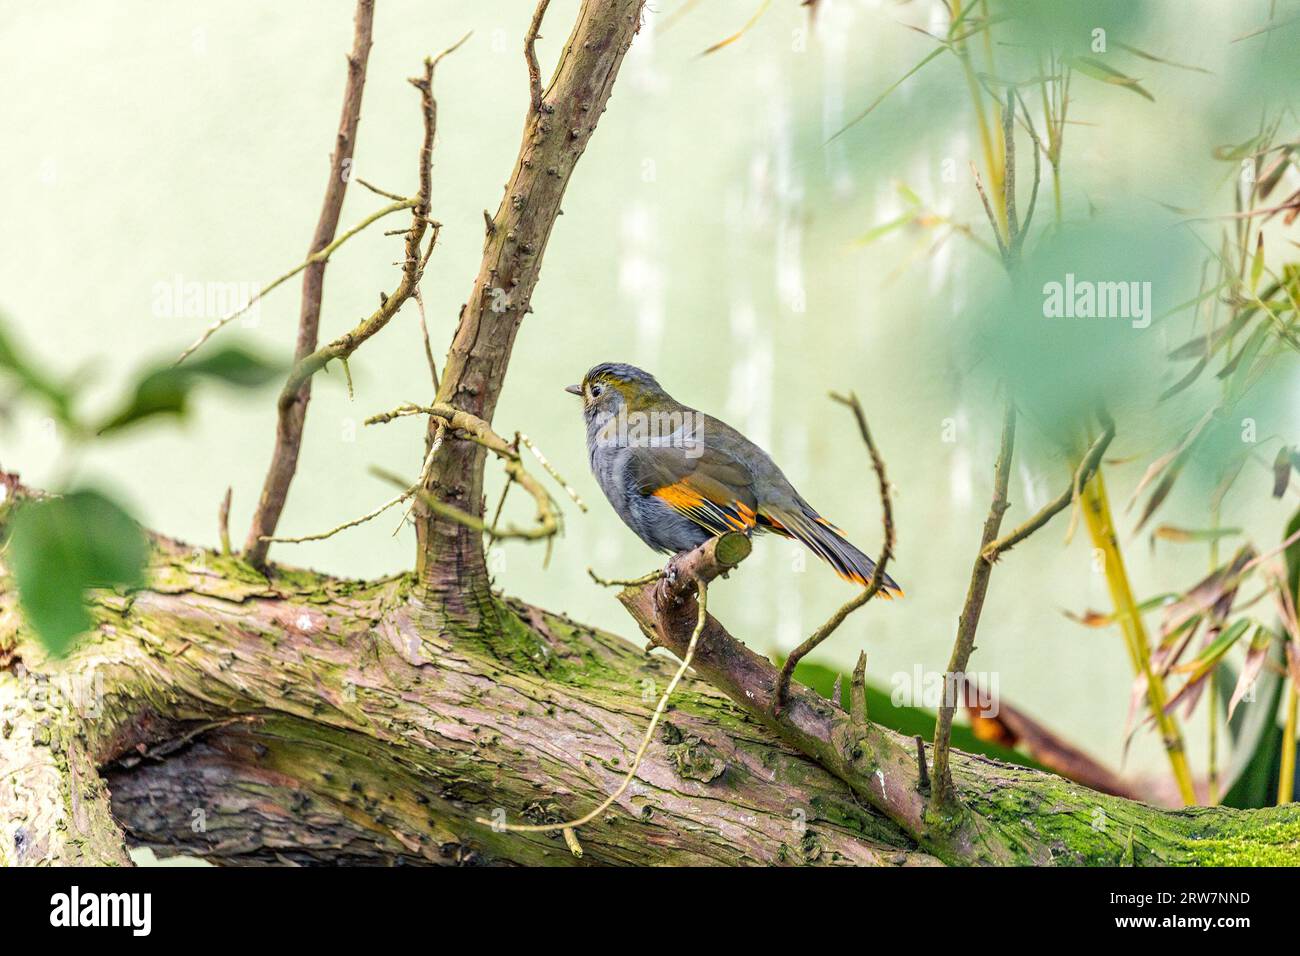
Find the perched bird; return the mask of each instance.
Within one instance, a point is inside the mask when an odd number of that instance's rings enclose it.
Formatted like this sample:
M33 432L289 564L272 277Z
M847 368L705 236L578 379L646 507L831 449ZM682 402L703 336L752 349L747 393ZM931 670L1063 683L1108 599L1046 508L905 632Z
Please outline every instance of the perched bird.
M832 566L842 578L866 587L876 565L803 499L768 454L729 425L674 400L649 373L628 364L604 363L591 368L580 385L568 385L565 390L582 398L590 464L597 481L620 518L653 550L681 554L726 531L767 532L797 539ZM880 594L903 593L897 584L886 574Z

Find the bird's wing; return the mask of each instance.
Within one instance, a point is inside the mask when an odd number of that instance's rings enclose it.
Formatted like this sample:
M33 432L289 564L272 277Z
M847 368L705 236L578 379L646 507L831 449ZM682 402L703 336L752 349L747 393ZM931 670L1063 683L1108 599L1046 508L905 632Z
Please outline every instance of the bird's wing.
M757 520L757 503L750 469L736 457L718 448L687 444L683 447L650 444L629 448L627 479L633 491L644 496L653 496L711 533L720 534L729 531L748 531L754 528Z

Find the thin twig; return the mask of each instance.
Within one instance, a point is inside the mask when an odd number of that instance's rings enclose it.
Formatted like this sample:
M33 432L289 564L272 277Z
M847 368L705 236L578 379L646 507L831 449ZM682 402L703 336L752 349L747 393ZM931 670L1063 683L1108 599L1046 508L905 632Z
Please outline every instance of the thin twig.
M432 349L421 290L417 287L414 293L414 298L418 308L419 321L426 361L430 372L433 395L437 393L439 386L439 379L437 368Z
M576 491L558 472L541 451L527 435L517 432L516 437L524 446L528 448L547 472L584 513L588 510L586 505Z
M618 788L592 811L572 821L557 824L529 825L497 824L490 820L479 817L475 822L512 832L530 832L539 833L557 830L572 830L582 826L597 818L623 794L633 781L652 740L654 732L665 710L671 695L693 660L699 639L707 620L707 586L703 581L696 579L698 614L696 623L680 665L659 700L648 727L632 763Z
M599 585L607 587L633 587L650 583L661 577L662 572L657 570L646 574L634 579L605 579L596 574L590 566L587 571L592 580Z
M276 543L303 543L327 539L341 532L369 521L397 505L414 497L417 488L431 473L436 447L427 454L421 470L419 482L383 504L364 515L346 522L325 532L298 537L276 537L267 540Z
M209 325L198 338L179 355L176 364L183 362L217 332L246 312L277 287L314 264L324 264L341 245L380 219L394 212L414 207L416 200L398 197L397 201L376 211L331 241L327 246L311 254L302 262L266 285L239 308L222 316Z
M231 552L231 543L229 531L229 515L232 499L233 488L229 485L220 504L218 514L218 528L222 556L229 556Z
M941 809L950 801L952 789L949 755L952 723L958 703L952 697L953 675L964 674L971 655L993 565L984 558L984 550L997 539L1003 517L1009 505L1007 497L1014 447L1017 412L1014 403L1008 398L1005 409L999 455L996 463L993 500L983 528L980 553L976 557L952 652L945 676L943 698L940 706L934 741L932 805Z
M1008 251L1002 236L993 210L976 167L972 161L971 169L976 187L995 238L1001 259L1005 263L1008 257Z
M543 94L539 64L536 56L535 45L544 16L550 0L539 0L528 31L525 38L524 51L529 77L531 110L534 115L541 110Z
M775 697L777 712L782 708L791 677L799 661L830 636L850 614L870 601L882 588L885 578L885 569L892 555L894 544L894 531L890 490L883 460L872 437L859 400L852 392L847 398L832 392L831 399L849 407L855 416L861 437L867 448L879 485L884 533L884 542L871 578L866 588L838 609L822 626L790 653L785 662L779 676Z
M1046 525L1053 517L1078 500L1083 487L1100 466L1102 459L1115 434L1114 422L1108 422L1103 432L1093 444L1081 461L1073 476L1071 484L1061 495L1045 506L1031 518L1006 535L984 548L982 554L986 561L995 562L1007 551Z
M518 450L498 434L482 419L448 405L420 406L408 403L389 412L378 414L366 420L367 425L380 424L411 415L426 415L443 421L459 438L477 443L491 451L504 461L507 478L520 486L531 495L537 506L537 527L522 529L510 526L502 530L490 529L482 519L441 501L422 488L414 492L420 501L436 513L482 533L491 533L494 540L509 538L536 540L551 538L560 532L560 519L553 500L544 487L526 471ZM404 488L409 487L399 478L381 469L372 469L372 473Z
M276 447L245 548L245 558L255 566L263 565L296 470L312 376L334 359L347 360L365 341L384 328L417 289L440 230L440 224L430 219L431 163L437 124L437 104L432 91L435 66L467 40L468 34L433 58L425 58L423 75L409 81L420 93L424 133L418 157L418 190L412 206L412 222L406 233L401 280L391 295L381 295L381 306L349 332L316 349L314 325L308 343L300 336L298 355L279 396ZM431 234L427 252L421 243L427 229Z
M348 76L322 209L308 255L324 250L334 239L349 178L348 174L355 148L368 59L371 46L374 6L373 0L357 0L353 49L348 59ZM255 566L264 565L268 546L260 537L274 533L296 469L311 386L304 380L289 397L278 402L275 445L245 546L245 558ZM317 346L326 262L313 262L304 271L299 320L294 353L296 362L314 352Z

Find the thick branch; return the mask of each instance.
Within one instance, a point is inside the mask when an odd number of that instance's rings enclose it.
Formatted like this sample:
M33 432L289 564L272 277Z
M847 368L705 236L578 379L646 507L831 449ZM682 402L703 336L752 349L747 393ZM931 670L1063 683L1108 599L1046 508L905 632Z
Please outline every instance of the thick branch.
M267 580L235 561L160 540L149 589L126 597L102 594L94 607L97 627L67 661L47 660L27 634L6 579L0 576L0 649L28 663L0 670L0 720L16 729L1 741L0 862L17 862L11 838L23 825L23 864L122 861L122 840L95 768L101 768L113 793L112 810L130 842L234 864L351 862L695 865L804 863L889 865L933 862L888 821L858 806L846 788L825 771L771 739L700 680L684 678L633 784L610 811L582 829L583 859L572 857L560 834L514 834L473 823L475 816L532 824L556 821L573 808L595 806L618 785L674 664L613 637L521 604L493 603L491 631L469 632L409 599L410 581L342 582L304 572ZM85 719L54 706L32 712L33 688L66 680L98 682L99 710ZM73 740L85 751L59 776ZM33 753L51 769L26 768ZM56 743L24 743L49 732Z
M608 102L621 62L638 29L644 0L584 0L575 24L537 109L531 109L531 98L539 87L530 82L530 107L517 160L500 206L488 224L482 260L446 359L437 399L491 424L515 338L540 275L542 258L570 178ZM418 545L416 574L431 601L473 622L488 593L488 577L481 534L449 513L418 504L415 510ZM462 514L483 517L483 447L459 441L448 445L440 454L427 488L432 497ZM532 68L532 30L525 47ZM436 427L431 420L427 440L433 442Z
M710 615L694 657L694 671L723 692L749 716L844 780L859 800L888 817L932 854L949 863L1122 864L1168 864L1200 861L1225 862L1243 849L1233 841L1249 827L1279 825L1286 835L1268 849L1282 859L1300 859L1300 805L1283 810L1237 812L1214 809L1167 811L1092 791L1049 774L962 754L954 755L951 769L962 800L937 812L929 806L914 741L868 722L856 685L850 714L796 683L790 686L786 705L778 714L773 706L779 675L770 663L736 640ZM713 566L704 554L709 543L676 563L676 579L627 587L618 597L638 625L659 645L680 655L694 627L691 568Z

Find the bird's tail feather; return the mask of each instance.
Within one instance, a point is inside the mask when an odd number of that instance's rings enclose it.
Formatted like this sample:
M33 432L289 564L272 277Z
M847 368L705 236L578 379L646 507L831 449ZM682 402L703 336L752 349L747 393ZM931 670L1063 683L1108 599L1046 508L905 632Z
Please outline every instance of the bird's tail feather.
M796 538L831 566L840 577L864 587L868 586L875 571L875 562L849 542L842 531L808 507L790 508L765 508L760 515L760 522L769 526L777 533ZM903 591L889 575L885 573L879 595L890 600L896 594L903 597Z

